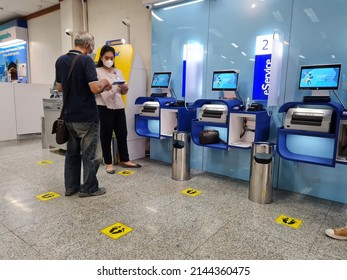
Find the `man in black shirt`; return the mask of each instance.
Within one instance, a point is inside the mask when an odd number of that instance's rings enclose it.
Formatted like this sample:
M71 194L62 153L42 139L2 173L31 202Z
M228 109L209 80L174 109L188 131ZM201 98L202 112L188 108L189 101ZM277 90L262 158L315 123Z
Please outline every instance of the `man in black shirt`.
M78 32L75 37L75 47L66 54L59 57L56 62L56 79L58 91L63 92L64 102L64 117L68 131L68 138L64 172L65 190L65 196L70 196L78 192L80 197L87 197L101 195L106 193L105 188L99 186L96 174L102 159L99 136L99 122L95 96L106 90L111 90L112 86L106 79L98 81L97 75L93 60L87 54L92 54L94 47L94 38L90 33L84 32ZM79 56L71 73L70 79L68 84L68 75L73 60L76 55ZM81 169L83 161L83 182L81 185ZM67 87L69 87L69 92L67 98L65 95L67 91Z

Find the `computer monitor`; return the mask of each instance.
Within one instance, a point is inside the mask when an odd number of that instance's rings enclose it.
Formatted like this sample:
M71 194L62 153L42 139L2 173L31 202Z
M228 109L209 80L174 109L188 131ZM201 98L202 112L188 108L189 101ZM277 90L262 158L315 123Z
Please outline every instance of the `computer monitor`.
M170 84L171 76L171 72L154 72L153 75L151 86L151 88L161 88L159 89L165 88L169 88Z
M152 95L153 96L166 96L169 94L170 90L171 72L154 72L153 75L151 84L151 88L154 89L158 89L161 91L157 92L153 92Z
M299 90L312 90L312 94L323 95L329 94L329 90L337 90L339 87L340 76L341 68L341 64L323 64L319 65L305 65L301 66L300 73L299 86ZM319 94L320 90L324 94Z
M226 98L230 97L234 97L238 87L238 83L239 71L235 70L220 70L216 71L213 71L212 80L212 91L221 91L224 93L224 97Z

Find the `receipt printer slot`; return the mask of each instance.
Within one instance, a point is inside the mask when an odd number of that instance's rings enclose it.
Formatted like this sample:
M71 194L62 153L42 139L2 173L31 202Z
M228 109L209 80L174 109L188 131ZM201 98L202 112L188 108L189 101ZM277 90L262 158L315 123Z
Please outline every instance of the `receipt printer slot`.
M159 102L148 101L143 104L140 111L140 115L147 116L158 117L159 115L159 108L160 110Z
M223 114L223 112L217 111L207 111L209 112L204 112L202 115L202 117L215 118L221 118L221 117Z
M290 108L286 114L285 118L284 129L291 129L309 131L321 132L325 133L329 133L332 118L333 110L331 109L326 109L304 108Z
M291 124L306 125L320 126L322 125L323 117L321 116L305 116L298 114L293 114L291 122Z
M200 109L199 114L199 120L201 121L212 122L225 123L227 122L227 118L228 110L227 106L222 104L206 104Z

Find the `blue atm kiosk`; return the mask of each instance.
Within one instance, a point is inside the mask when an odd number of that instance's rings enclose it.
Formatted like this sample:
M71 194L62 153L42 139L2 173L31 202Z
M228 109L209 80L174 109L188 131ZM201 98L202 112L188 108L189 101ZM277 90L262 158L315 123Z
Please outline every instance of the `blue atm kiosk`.
M283 126L277 129L277 151L282 158L289 160L320 165L334 167L339 156L343 154L339 149L343 141L341 131L343 132L346 122L346 118L344 115L344 106L342 103L330 102L330 96L329 91L333 91L339 100L335 91L339 86L341 68L341 64L323 64L321 65L305 65L300 67L299 90L307 90L312 91L312 94L304 97L302 102L289 102L284 104L280 107L279 112L284 114ZM341 163L346 163L346 159L342 158Z
M197 108L197 118L192 121L192 140L196 145L225 150L232 148L250 149L254 141L267 141L269 136L270 124L270 118L265 110L253 111L249 111L239 110L242 104L241 100L235 99L202 99L194 102L193 107ZM201 131L210 129L218 130L221 140L219 143L209 144L204 145L199 142L199 136Z
M175 98L161 97L139 97L134 104L141 105L140 113L135 115L135 131L140 136L159 139L166 138L171 138L174 131L184 131L191 132L191 121L194 117L195 113L192 108L188 108L177 106Z

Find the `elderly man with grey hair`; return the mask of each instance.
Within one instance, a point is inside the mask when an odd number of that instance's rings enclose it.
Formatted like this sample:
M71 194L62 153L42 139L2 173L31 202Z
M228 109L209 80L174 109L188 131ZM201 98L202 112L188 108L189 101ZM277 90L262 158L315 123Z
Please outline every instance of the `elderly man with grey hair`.
M56 71L57 90L63 92L64 106L64 117L68 131L68 138L64 172L65 196L71 196L77 193L79 197L88 197L106 194L105 188L99 187L99 183L96 175L102 159L99 132L100 128L97 107L95 99L95 95L99 94L105 90L110 90L112 86L106 79L98 81L98 78L93 60L87 55L92 53L94 48L94 37L90 33L84 32L79 32L75 35L74 42L75 47L67 53L58 58L55 65ZM83 162L83 181L81 184L81 170ZM74 64L69 78L70 69L74 60Z

